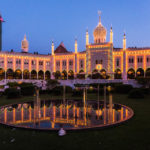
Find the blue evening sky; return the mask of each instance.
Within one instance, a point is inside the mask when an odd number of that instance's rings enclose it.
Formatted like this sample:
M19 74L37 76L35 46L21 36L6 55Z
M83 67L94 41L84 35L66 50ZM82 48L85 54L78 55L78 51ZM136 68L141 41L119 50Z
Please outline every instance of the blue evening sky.
M107 41L109 41L109 33L111 24L112 24L114 35L114 47L122 47L122 43L123 33L125 30L127 37L127 47L135 46L140 47L146 46L150 46L150 0L0 0L0 11L3 17L6 22L3 25L3 50L8 50L13 49L16 51L21 51L21 42L26 32L27 38L29 41L29 52L37 51L44 54L51 53L51 41L54 40L55 48L63 41L67 49L74 52L74 41L77 37L79 51L85 50L85 32L88 27L90 38L90 43L94 42L93 41L93 29L97 26L98 22L98 10L102 10L102 23L107 29Z

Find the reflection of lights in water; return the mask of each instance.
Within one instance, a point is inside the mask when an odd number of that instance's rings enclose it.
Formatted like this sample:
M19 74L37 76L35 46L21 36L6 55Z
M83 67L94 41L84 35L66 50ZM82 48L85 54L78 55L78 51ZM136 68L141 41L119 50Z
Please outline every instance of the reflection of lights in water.
M38 113L38 117L41 118L41 111L39 109Z
M96 110L96 114L97 116L101 116L102 114L102 110L100 109L98 110Z
M119 107L115 104L112 110L112 118L110 118L110 114L109 116L110 111L109 107L105 108L97 109L98 107L97 101L92 101L93 104L86 102L86 107L82 107L84 103L78 102L69 101L69 103L65 105L60 104L57 102L51 101L49 105L49 106L46 105L42 106L41 101L37 107L37 103L34 103L34 109L31 108L31 103L27 103L28 106L27 109L23 109L23 107L19 110L11 106L6 107L2 109L0 109L0 122L2 122L8 124L25 127L29 127L42 128L51 129L51 128L55 129L60 127L60 124L63 124L64 128L78 128L91 127L91 128L98 125L105 125L118 122L119 121L123 121L128 118L132 114L129 109L128 109L124 106L119 110L115 109L116 106L116 108L120 108L120 104ZM63 115L62 112L62 108L65 108L67 114Z

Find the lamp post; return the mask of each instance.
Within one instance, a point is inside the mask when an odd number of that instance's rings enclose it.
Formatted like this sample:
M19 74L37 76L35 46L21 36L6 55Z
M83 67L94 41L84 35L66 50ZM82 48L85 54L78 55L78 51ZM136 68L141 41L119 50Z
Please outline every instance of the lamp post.
M99 83L98 85L98 111L99 109Z
M86 103L86 89L84 87L83 94L83 105L85 109Z
M64 105L63 109L63 113L65 116L65 107L66 95L65 96L66 87L67 86L63 85L63 107Z
M34 106L34 120L35 126L38 126L40 123L41 112L40 111L40 101L39 94L39 90L37 87L35 91L36 91Z
M106 84L104 87L104 124L106 124Z
M65 99L66 95L65 97L66 86L64 84L63 89L63 102L65 105Z
M113 107L112 100L112 95L111 90L112 90L111 86L107 86L109 87L107 88L109 92L109 121L111 124L112 120L112 111L113 113L112 108Z

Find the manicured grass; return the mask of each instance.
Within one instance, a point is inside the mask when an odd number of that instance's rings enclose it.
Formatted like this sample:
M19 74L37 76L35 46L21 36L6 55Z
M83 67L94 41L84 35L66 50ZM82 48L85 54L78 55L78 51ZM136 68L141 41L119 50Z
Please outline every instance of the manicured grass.
M67 135L63 137L59 137L56 132L39 132L24 130L19 129L13 130L4 126L0 125L0 149L4 150L5 149L17 149L21 150L40 149L51 149L49 150L58 149L71 149L75 150L80 149L86 149L93 150L91 149L110 150L149 150L150 148L150 109L150 96L147 96L143 99L128 99L127 95L122 95L114 94L113 97L114 102L124 104L130 107L135 111L135 115L130 121L123 124L117 127L109 128L101 130L93 130L83 131L67 132ZM19 99L13 100L8 100L3 96L0 100L0 105L18 102L28 101L33 99L33 97L24 97ZM63 96L51 97L48 95L42 95L40 99L58 99ZM98 97L94 94L89 94L88 97L90 99L95 99ZM10 140L15 137L15 141L11 144ZM67 98L71 98L71 95L67 95Z

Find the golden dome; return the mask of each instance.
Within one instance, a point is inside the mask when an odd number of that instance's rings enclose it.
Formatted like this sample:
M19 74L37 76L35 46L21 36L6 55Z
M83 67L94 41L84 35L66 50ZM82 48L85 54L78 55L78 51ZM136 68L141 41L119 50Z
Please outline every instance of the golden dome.
M106 41L106 37L107 31L103 25L101 23L101 19L99 15L99 23L97 27L95 28L93 33L94 39L94 43L104 43Z

